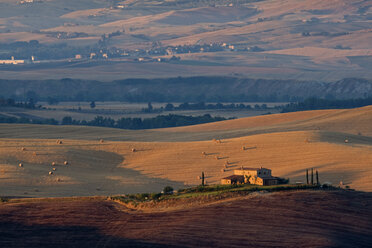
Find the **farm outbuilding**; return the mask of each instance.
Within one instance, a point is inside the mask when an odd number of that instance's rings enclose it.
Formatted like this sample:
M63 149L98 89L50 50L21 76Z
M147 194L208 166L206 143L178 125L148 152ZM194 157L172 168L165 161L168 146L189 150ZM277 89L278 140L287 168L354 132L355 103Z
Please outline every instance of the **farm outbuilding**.
M277 185L278 183L278 179L276 177L268 176L261 176L255 177L257 176L253 176L249 178L249 182L250 184L259 185L267 186L272 185Z
M221 179L221 184L243 184L244 182L244 176L238 175L232 175Z

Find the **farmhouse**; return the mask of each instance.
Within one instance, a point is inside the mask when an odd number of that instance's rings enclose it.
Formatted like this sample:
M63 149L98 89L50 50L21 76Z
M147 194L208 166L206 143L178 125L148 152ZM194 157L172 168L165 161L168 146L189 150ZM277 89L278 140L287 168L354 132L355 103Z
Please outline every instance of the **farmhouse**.
M266 168L247 168L241 167L240 169L234 170L234 175L227 177L221 179L221 184L237 184L242 183L241 181L243 180L243 183L258 185L274 185L278 184L278 178L271 175L271 170Z

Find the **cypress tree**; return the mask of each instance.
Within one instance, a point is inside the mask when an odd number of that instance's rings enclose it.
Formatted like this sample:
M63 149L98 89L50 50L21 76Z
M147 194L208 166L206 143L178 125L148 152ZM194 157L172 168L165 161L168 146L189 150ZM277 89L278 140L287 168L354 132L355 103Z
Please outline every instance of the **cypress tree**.
M311 170L311 185L315 184L314 183L314 178L313 167Z
M309 180L308 169L306 169L306 180L307 184L309 184Z
M316 171L316 177L317 185L320 185L318 173L317 169Z
M204 186L205 185L204 180L205 179L204 172L202 172L202 186Z

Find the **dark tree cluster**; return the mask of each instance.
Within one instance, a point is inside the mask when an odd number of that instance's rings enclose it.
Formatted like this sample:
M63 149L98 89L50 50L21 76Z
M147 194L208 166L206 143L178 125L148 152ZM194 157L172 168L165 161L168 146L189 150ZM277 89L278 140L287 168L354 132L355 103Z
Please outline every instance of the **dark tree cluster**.
M99 116L90 121L82 120L83 121L73 119L69 116L64 117L60 123L54 119L48 119L36 120L28 118L20 118L0 116L0 123L15 123L34 124L65 125L73 125L94 126L115 128L136 130L141 129L149 129L160 128L173 127L193 125L226 120L226 118L220 117L213 117L208 114L205 115L192 117L194 116L170 115L160 115L156 117L143 119L139 118L123 118L116 120L109 117L105 117Z
M309 98L303 101L304 102L291 103L284 106L282 110L283 113L288 112L302 111L309 110L332 109L337 109L354 108L372 105L372 97L367 97L369 98L348 99L344 100L328 99L314 98Z
M168 103L163 107L157 109L152 107L153 106L146 108L142 109L142 112L147 112L145 113L154 112L171 111L192 110L206 110L227 109L237 109L242 110L244 109L249 110L253 109L258 110L266 110L270 108L265 104L256 104L252 107L251 105L247 104L247 105L243 103L237 104L232 103L228 104L217 103L215 104L209 103L211 104L207 104L204 102L192 103L184 102L186 103L182 103L177 106L171 103ZM273 108L280 108L280 106L276 106Z

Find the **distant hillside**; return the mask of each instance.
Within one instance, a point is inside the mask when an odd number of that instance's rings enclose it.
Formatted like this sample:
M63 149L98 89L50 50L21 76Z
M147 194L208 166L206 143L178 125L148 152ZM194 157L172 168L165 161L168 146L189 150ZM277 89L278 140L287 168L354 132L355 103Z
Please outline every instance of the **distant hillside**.
M372 80L352 78L330 83L310 81L286 80L272 80L226 77L191 77L187 78L179 77L178 78L158 79L128 79L106 83L94 81L67 79L57 80L35 80L31 81L19 80L0 80L0 97L8 98L10 97L20 100L31 98L35 100L46 100L49 98L54 98L60 101L89 101L93 100L98 101L161 102L196 102L200 101L219 102L268 101L294 101L315 96L321 98L337 98L342 99L367 97L372 95Z
M34 1L30 3L14 0L0 1L0 58L9 59L13 56L20 59L29 59L34 55L40 66L0 66L2 78L15 79L58 79L66 77L109 81L125 78L148 78L190 76L236 76L251 78L284 79L334 81L351 77L372 78L372 49L371 42L372 2L368 0L274 0L174 0L170 1L152 0L132 0L128 1L112 0L63 0ZM181 60L177 63L168 63L171 56L177 56ZM31 41L38 46L30 46L24 43ZM57 60L66 64L51 63Z

